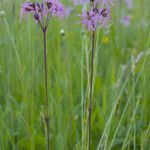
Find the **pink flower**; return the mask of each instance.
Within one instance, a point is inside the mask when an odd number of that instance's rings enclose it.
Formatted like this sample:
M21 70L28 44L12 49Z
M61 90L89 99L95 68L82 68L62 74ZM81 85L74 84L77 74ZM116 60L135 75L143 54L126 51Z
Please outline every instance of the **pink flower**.
M72 7L69 7L65 9L65 16L67 19L74 10Z
M64 8L63 4L60 3L59 0L45 0L41 3L35 2L37 3L31 2L29 0L27 1L21 6L20 19L21 20L23 16L25 16L29 14L33 14L34 19L37 21L42 21L40 20L45 21L43 20L45 16L47 18L48 16L62 18L64 15Z
M129 16L124 15L124 17L123 15L120 21L124 26L130 26L131 22L131 17Z
M62 3L61 4L59 0L45 0L46 3L48 8L48 13L49 11L52 16L57 16L59 18L63 18L64 16L64 7Z
M133 1L131 0L125 0L126 5L128 9L132 9L133 7Z
M87 27L88 31L93 30L91 31L95 31L99 25L99 27L107 27L109 22L111 21L110 12L110 8L108 7L103 9L99 9L99 10L96 8L92 7L90 10L90 11L85 12L84 11L82 15L78 15L81 16L82 20L82 23L84 27Z
M73 1L80 3L78 4L83 4L87 3L88 7L87 6L88 10L87 11L83 11L82 15L78 15L81 17L82 21L81 21L83 25L83 27L87 27L88 31L93 30L91 31L95 31L98 27L102 28L104 27L108 27L109 23L111 22L110 9L110 5L112 4L113 0L75 0Z

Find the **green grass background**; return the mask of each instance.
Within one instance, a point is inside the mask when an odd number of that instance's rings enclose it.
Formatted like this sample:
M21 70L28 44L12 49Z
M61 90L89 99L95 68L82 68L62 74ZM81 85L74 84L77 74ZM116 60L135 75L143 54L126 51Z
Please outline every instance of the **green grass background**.
M113 23L108 31L101 29L97 32L97 44L95 56L95 81L93 97L92 128L92 149L118 150L123 149L134 150L146 150L150 149L150 68L150 0L134 0L134 6L132 10L127 10L123 2L120 6L118 3L112 8L113 14ZM43 113L44 93L44 73L42 35L39 27L35 23L31 16L26 20L25 18L20 24L19 19L20 7L23 1L19 0L0 0L0 11L4 11L5 15L0 17L0 150L41 150L45 149L44 129L41 120L41 114ZM82 26L75 23L80 20L75 14L80 12L77 10L67 19L66 17L62 22L55 19L50 21L47 37L48 57L48 90L50 117L50 127L51 147L55 150L81 150L82 124L85 124L85 118L82 118L82 100L86 101L88 79L87 74L89 68L85 59L89 58L91 49L91 39L89 33L81 34ZM120 24L120 18L123 13L131 15L131 24L128 28ZM60 30L65 29L65 36L61 37ZM108 37L108 43L102 42L104 37ZM64 4L71 5L69 1ZM139 60L136 64L134 60ZM135 68L133 72L133 65Z

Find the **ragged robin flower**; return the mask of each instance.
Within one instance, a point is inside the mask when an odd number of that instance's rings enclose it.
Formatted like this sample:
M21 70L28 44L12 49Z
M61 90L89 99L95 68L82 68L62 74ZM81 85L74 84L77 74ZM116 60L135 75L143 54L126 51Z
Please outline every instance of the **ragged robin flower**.
M110 9L111 8L107 7L103 9L101 8L99 9L92 7L91 8L89 11L84 11L82 15L78 15L81 16L82 19L82 23L85 28L86 26L89 32L91 30L94 31L98 28L96 27L107 27L109 23L110 21L111 23Z
M64 8L63 4L61 4L59 0L42 0L44 1L40 3L38 2L33 2L27 1L22 5L20 15L20 19L21 21L23 16L27 16L28 14L32 14L34 19L35 19L35 21L39 23L42 29L47 28L49 21L52 17L54 17L63 18L64 14Z
M80 16L82 20L83 21L81 21L83 25L83 27L87 27L88 31L90 31L90 30L94 32L99 26L99 28L108 27L109 23L111 22L111 18L110 13L111 15L110 8L110 4L112 4L112 0L100 0L102 1L96 0L81 0L77 2L84 3L90 2L89 3L89 5L88 10L84 10L82 14L78 16Z
M83 119L85 117L87 121L84 123L82 120L82 139L81 141L83 149L91 150L92 138L92 126L91 122L92 118L93 100L94 80L94 64L95 52L97 29L98 28L108 27L109 23L111 22L110 9L110 5L111 5L113 1L111 0L74 0L74 4L77 5L83 5L82 14L78 15L80 16L82 21L80 21L85 29L86 28L87 28L91 35L91 50L89 55L91 56L89 64L90 66L89 82L87 83L89 91L87 100L88 99L86 104L83 103L84 100L83 99L81 100L82 110L83 113L81 115ZM87 108L87 114L86 112L84 116L84 107ZM82 63L83 61L83 54L82 56ZM82 54L84 53L82 49ZM109 40L105 41L108 42L108 41Z
M43 48L44 64L45 84L45 92L44 109L44 114L42 118L43 118L43 123L45 126L45 141L46 149L49 150L50 150L50 136L49 117L49 107L48 92L49 94L48 87L48 76L47 59L47 37L46 39L48 24L52 17L62 18L64 15L64 7L60 2L59 0L44 0L40 3L38 2L34 2L26 1L21 7L20 18L21 20L23 16L28 16L26 15L32 14L32 15L34 19L40 26L42 30L43 34Z

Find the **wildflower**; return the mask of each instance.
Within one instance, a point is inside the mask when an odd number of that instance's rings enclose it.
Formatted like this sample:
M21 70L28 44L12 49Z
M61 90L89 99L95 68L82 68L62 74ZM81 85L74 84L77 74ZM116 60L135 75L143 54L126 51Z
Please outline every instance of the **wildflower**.
M62 18L64 15L64 6L58 1L60 0L43 0L43 2L42 3L26 1L22 6L21 8L20 19L21 20L23 16L25 16L29 14L32 14L36 22L38 22L42 27L47 26L48 21L52 18L50 17L55 17Z
M131 22L131 17L129 16L124 15L124 17L123 15L120 21L124 26L130 26Z
M85 140L87 140L87 147L84 149L91 149L91 131L92 133L91 126L92 108L93 107L92 102L93 104L93 97L94 83L93 85L94 78L93 73L94 75L94 67L95 49L95 45L96 39L95 41L96 35L96 30L99 26L100 28L107 27L111 21L110 10L110 5L111 5L113 1L111 0L74 0L74 4L77 5L82 5L86 4L87 7L83 7L88 9L84 10L83 10L82 14L78 15L80 16L82 21L80 21L83 25L84 29L85 27L89 30L87 31L92 31L91 34L91 47L92 49L90 54L91 56L89 66L90 64L90 71L88 87L89 91L89 95L87 105L88 112L86 118L87 116L87 129L86 136ZM84 117L84 116L85 115L81 116ZM84 139L85 138L81 139L84 140ZM82 36L84 35L83 33Z
M69 7L65 9L65 17L68 18L73 11L74 9L71 7Z
M102 9L99 10L100 14L100 18L99 19L101 27L107 27L108 25L112 20L111 19L110 12L110 8L108 5L106 8Z
M132 9L133 7L133 1L131 0L125 0L126 5L128 9Z
M46 149L48 150L50 149L50 145L49 128L49 110L48 105L49 107L48 94L48 87L47 62L47 46L46 41L47 43L46 33L49 22L52 17L62 18L64 15L64 8L63 4L61 4L59 0L42 0L44 1L40 3L38 2L33 2L27 1L22 5L20 15L20 20L21 20L23 16L28 16L26 15L32 14L32 15L34 19L40 26L42 30L43 34L43 44L44 50L43 48L44 54L44 64L45 82L45 92L44 115L45 134L46 136Z
M36 8L35 3L29 2L31 1L27 1L22 5L20 15L20 20L22 20L22 17L25 15L27 15L31 13L33 14L37 13L36 10Z
M88 31L93 30L91 31L95 31L97 26L98 21L98 17L97 12L96 14L93 10L93 8L89 11L85 12L84 11L82 15L80 15L82 18L82 23L85 28L87 25Z
M88 31L93 30L91 31L95 31L98 26L100 25L100 27L107 27L108 24L111 20L110 13L110 9L109 7L102 9L100 7L99 11L97 8L91 7L91 10L86 12L83 12L83 14L78 16L81 16L82 20L82 23L85 28L87 25Z
M97 28L98 27L102 28L104 27L108 27L109 23L111 22L110 9L110 4L112 4L113 0L100 0L102 1L98 0L76 0L73 2L78 2L80 4L84 4L88 2L89 2L89 10L84 10L82 14L83 15L78 15L81 17L82 21L81 21L83 25L83 27L87 27L88 31L93 30L91 31L95 31Z
M102 40L102 43L107 44L108 44L109 40L108 36L104 36Z
M45 0L46 3L48 8L48 13L49 11L52 16L57 16L58 18L62 18L64 15L64 5L63 7L62 2L61 4L59 0Z

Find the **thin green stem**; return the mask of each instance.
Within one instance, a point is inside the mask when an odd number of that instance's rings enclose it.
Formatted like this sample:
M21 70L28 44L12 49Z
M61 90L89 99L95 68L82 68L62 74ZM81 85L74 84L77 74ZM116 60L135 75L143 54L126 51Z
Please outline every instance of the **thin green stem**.
M133 129L134 133L133 131L134 143L133 141L134 145L133 143L133 149L136 150L136 117L135 119L136 114L136 112L133 117L134 118L133 121ZM135 87L133 90L133 110L134 110L136 105L135 101L136 97L135 96ZM135 78L134 74L134 70L133 68L132 77L132 86L134 86L135 81L134 77ZM132 63L134 63L131 65L135 65L134 62L135 64L134 59ZM134 58L134 57L133 56L133 58Z
M82 148L83 150L84 136L84 104L83 89L83 64L84 60L82 59L84 59L83 54L84 56L84 47L83 49L84 41L83 43L84 39L84 34L82 37L82 46L81 61L81 119L82 133L82 137L81 142Z
M44 60L45 74L45 112L44 116L46 128L46 132L45 130L46 134L46 150L49 150L50 148L50 144L49 129L49 119L48 104L49 106L48 99L48 89L47 82L48 84L47 73L47 57L46 52L47 54L46 50L47 52L46 47L46 30L43 30L44 42Z
M90 77L90 94L89 99L88 114L88 150L92 149L91 148L91 134L92 136L91 129L91 123L92 109L93 95L92 97L93 93L93 73L94 59L94 50L95 46L94 48L95 42L95 32L93 32L92 37L92 49L91 64L91 70L90 74L91 72Z

